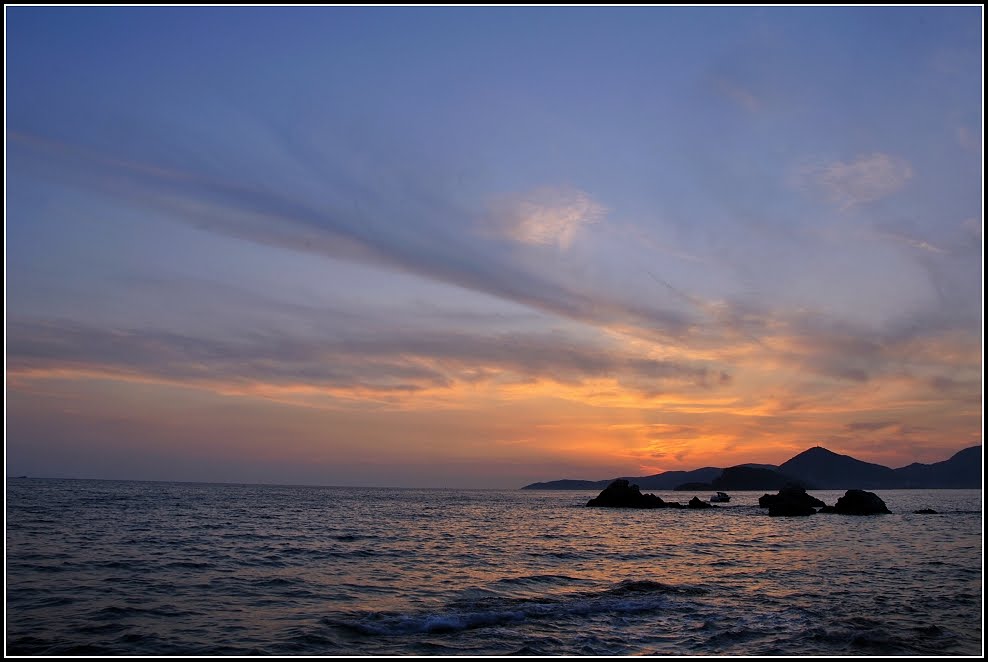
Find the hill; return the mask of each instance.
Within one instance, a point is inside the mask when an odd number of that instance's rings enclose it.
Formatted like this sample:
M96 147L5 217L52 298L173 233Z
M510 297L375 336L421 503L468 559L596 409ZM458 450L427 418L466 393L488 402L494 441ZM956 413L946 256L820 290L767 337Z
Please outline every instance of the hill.
M918 487L923 488L978 488L982 486L982 476L983 456L981 446L976 446L960 451L947 460L931 464L914 463L894 470L902 488Z
M644 490L672 490L690 482L690 489L753 490L777 490L788 481L798 482L811 489L833 489L980 488L982 484L982 447L976 446L959 451L947 460L931 464L914 463L898 469L859 460L850 456L839 454L818 446L802 452L779 466L750 463L727 468L707 467L691 471L672 471L641 477L623 477ZM603 489L614 480L567 480L533 483L521 489Z
M888 489L898 487L900 481L893 470L885 466L861 461L849 456L838 454L821 447L813 447L795 456L780 466L780 471L813 486L817 489L844 489L852 487L863 489Z
M800 484L806 488L813 488L813 486L780 472L772 465L756 465L750 464L730 467L723 470L721 474L710 482L689 482L678 485L675 489L679 491L699 491L714 490L718 491L739 490L778 490L788 484Z
M752 466L736 466L725 469L721 475L712 482L712 489L721 491L734 490L778 490L790 483L800 483L805 487L812 489L816 487L804 482L779 470Z
M648 476L632 477L616 477L627 479L630 483L639 485L642 490L671 490L682 483L692 481L708 483L721 474L724 469L713 467L707 467L691 471L670 471ZM563 479L553 481L532 483L521 489L560 490L577 489L605 489L614 479L608 479L596 481L586 480Z

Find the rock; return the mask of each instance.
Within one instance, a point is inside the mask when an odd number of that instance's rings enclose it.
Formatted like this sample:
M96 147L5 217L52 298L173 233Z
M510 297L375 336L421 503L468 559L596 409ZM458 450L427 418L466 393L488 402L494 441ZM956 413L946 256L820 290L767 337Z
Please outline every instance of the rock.
M836 513L834 506L824 505L818 512L818 514L829 514Z
M769 516L806 516L815 514L816 510L812 507L795 502L786 501L774 504L769 507Z
M590 507L635 508L660 508L665 507L665 503L660 498L653 494L642 494L638 485L631 485L627 479L617 479L601 492L597 497L590 500L586 505Z
M915 514L938 514L936 510L930 509L919 509L921 510L916 510L912 512Z
M697 509L709 508L714 507L711 504L701 500L697 497L693 497L688 503L686 507L688 508Z
M759 498L759 506L764 508L776 505L785 505L791 509L797 506L801 506L805 508L824 507L825 503L818 499L807 494L805 490L802 486L794 484L787 484L775 495L765 494Z
M844 496L840 497L837 501L835 507L835 512L839 514L854 515L891 514L886 505L876 494L863 490L854 489L846 491Z

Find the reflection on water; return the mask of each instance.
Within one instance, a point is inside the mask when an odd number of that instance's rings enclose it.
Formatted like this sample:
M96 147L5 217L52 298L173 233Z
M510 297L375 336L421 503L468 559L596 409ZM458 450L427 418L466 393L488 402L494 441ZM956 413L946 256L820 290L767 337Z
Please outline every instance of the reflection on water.
M585 509L590 492L403 490L40 480L10 480L7 495L7 641L9 653L246 654L441 654L445 653L616 654L979 654L981 585L981 491L879 491L894 514L878 517L769 518L756 506L759 493L732 492L732 502L707 511ZM663 499L687 501L692 493L658 493ZM831 504L842 492L813 492ZM913 515L912 510L933 507L942 515Z

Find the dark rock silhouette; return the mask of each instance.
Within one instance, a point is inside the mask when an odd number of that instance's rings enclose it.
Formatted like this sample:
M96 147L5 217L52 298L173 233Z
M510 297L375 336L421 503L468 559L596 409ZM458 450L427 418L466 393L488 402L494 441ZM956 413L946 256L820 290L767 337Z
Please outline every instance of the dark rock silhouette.
M818 514L829 514L836 513L836 510L834 506L824 505L818 512Z
M784 506L793 507L800 506L807 508L822 507L826 505L824 502L807 494L803 486L798 484L790 483L779 490L778 494L774 495L766 494L759 498L759 506L765 508L770 508L773 506Z
M936 510L930 509L921 509L913 511L914 514L938 514Z
M715 507L711 505L711 504L701 500L697 497L694 496L687 504L687 508L697 509L710 508Z
M815 514L816 510L812 507L797 502L787 501L770 505L768 514L771 516L807 516Z
M891 514L883 500L874 493L857 489L847 490L844 496L840 497L835 504L835 510L836 514L858 515L887 514Z
M587 502L587 507L638 508L660 508L665 507L665 503L657 496L653 494L642 494L638 485L631 485L627 479L616 479L596 497Z

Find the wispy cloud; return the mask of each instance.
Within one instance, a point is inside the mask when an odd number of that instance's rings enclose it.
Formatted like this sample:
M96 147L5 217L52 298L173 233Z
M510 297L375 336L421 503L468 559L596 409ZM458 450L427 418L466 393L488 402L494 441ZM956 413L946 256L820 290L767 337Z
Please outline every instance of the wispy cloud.
M762 104L758 97L751 91L735 82L724 78L718 78L715 82L715 86L718 92L746 110L750 112L755 112L761 109Z
M33 378L76 374L168 382L193 383L237 390L260 384L339 394L349 389L363 395L412 393L448 389L458 384L488 383L507 386L536 380L575 386L589 380L610 380L627 390L645 394L696 389L706 390L729 384L730 376L717 366L698 362L654 359L576 340L560 333L507 333L483 335L460 332L419 331L412 333L375 328L318 338L252 332L220 339L145 329L103 329L67 321L12 320L8 322L8 376Z
M561 250L568 249L582 228L601 219L606 213L606 209L584 192L573 188L542 187L523 194L503 197L493 204L491 213L482 223L482 230L520 243L532 245L555 245Z
M964 230L965 231L980 241L983 236L983 218L972 217L964 220L961 225Z
M365 190L350 190L345 182L337 192L328 185L322 200L293 196L279 190L173 170L163 171L156 166L97 154L61 143L14 133L22 150L8 158L24 159L48 176L60 177L122 197L134 203L165 211L176 221L216 233L259 243L376 265L477 291L570 319L602 326L624 326L652 335L680 336L689 331L692 321L679 310L656 307L650 303L591 293L555 273L532 268L463 229L471 219L471 210L459 208L428 194L428 182L392 182L383 174L384 185L424 189L413 201L381 195L368 197ZM480 225L495 229L504 237L527 244L569 246L581 228L600 219L605 210L584 192L567 188L544 188L519 196L511 196L494 205L496 213L472 212ZM337 202L356 196L367 203L367 207Z
M846 424L845 427L849 432L859 432L864 431L869 432L892 427L898 424L896 421L857 421Z
M975 131L964 125L956 126L955 132L955 136L958 144L967 151L978 152L982 149L982 141Z
M833 204L845 209L882 199L902 189L913 174L912 166L904 159L887 154L877 152L866 155L862 155L850 162L812 163L798 166L794 174L794 179L799 187L822 192Z
M599 393L609 389L652 395L680 388L705 389L735 387L760 364L852 385L868 385L919 359L894 351L903 344L873 329L822 327L818 316L772 309L767 300L710 300L653 275L656 290L675 295L659 297L640 289L628 292L598 289L563 272L516 260L512 248L477 237L468 223L456 222L469 213L423 194L421 206L376 202L373 196L359 209L335 203L345 191L319 199L156 167L132 161L95 156L63 145L21 139L18 144L43 162L46 174L67 171L76 181L170 213L174 220L254 242L371 264L480 292L615 334L615 342L641 341L642 352L582 345L568 354L563 350L574 345L559 338L509 335L418 337L372 344L359 335L290 342L304 357L294 364L283 355L269 356L269 340L244 338L197 346L195 338L157 336L150 349L133 349L132 356L155 355L147 370L189 379L281 380L288 384L296 374L318 387L385 391L448 389L450 384L491 382L500 376L571 384L603 379ZM552 229L519 236L562 247L580 229L604 212L587 194L573 189L543 189L509 199L499 229L519 232L532 217ZM934 318L909 320L913 338L935 338L949 321L940 309L929 312ZM205 361L161 360L164 349L186 346L219 353ZM130 345L148 340L148 332L132 330L116 341ZM916 374L940 375L944 365L934 356ZM841 165L818 171L830 174L833 183L842 170L869 172L869 168ZM106 360L119 371L142 372L130 362ZM8 354L15 369L20 359L26 355L22 350ZM11 347L30 347L31 332ZM84 338L72 340L100 355ZM335 373L324 367L335 363ZM54 363L64 366L67 356Z
M877 234L882 237L890 239L896 242L910 246L917 249L931 253L940 254L946 254L948 251L931 243L928 241L903 234L889 231L878 231Z

